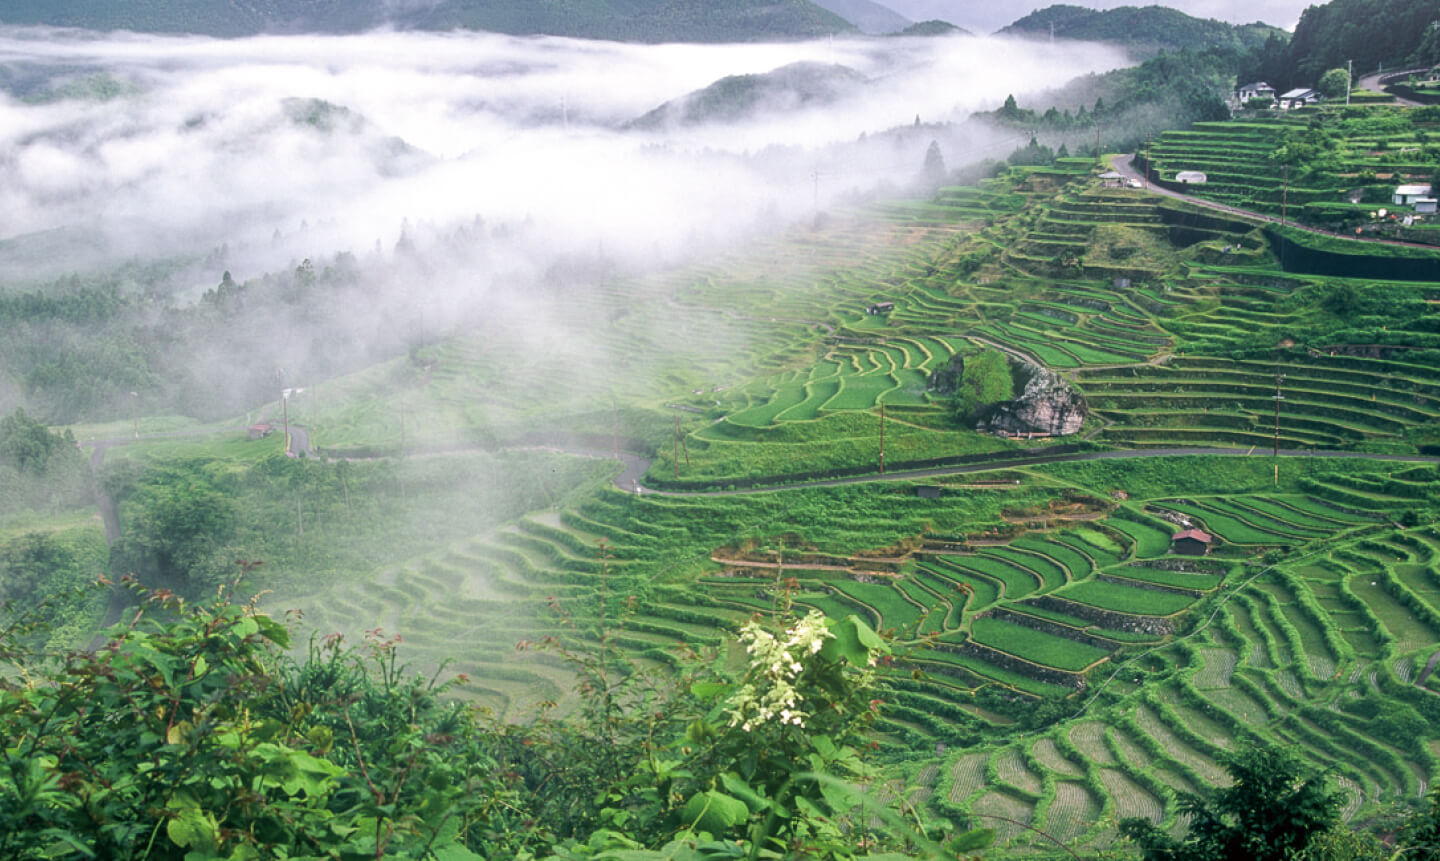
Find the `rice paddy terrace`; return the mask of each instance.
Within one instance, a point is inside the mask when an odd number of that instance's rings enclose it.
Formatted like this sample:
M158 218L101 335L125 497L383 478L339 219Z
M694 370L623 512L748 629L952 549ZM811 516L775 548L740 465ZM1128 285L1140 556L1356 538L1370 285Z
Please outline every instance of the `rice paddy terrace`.
M1296 110L1280 117L1239 122L1198 123L1191 130L1167 132L1149 143L1140 156L1153 162L1153 177L1175 184L1178 172L1197 171L1206 174L1206 183L1186 186L1187 194L1273 216L1285 214L1293 221L1348 230L1363 225L1369 228L1389 217L1376 218L1378 209L1397 210L1392 201L1397 185L1430 183L1436 171L1435 112L1394 107L1335 107ZM1436 227L1427 219L1399 233L1404 239L1432 243ZM1401 206L1396 216L1402 217L1411 207Z
M1255 222L1212 215L1135 190L1101 188L1089 161L1064 159L915 202L876 204L700 267L542 298L534 327L490 325L423 349L419 357L326 384L306 418L322 452L444 458L454 448L636 449L652 462L641 492L598 481L502 527L377 567L374 578L294 594L317 630L381 628L402 634L410 659L468 673L468 697L519 718L545 699L572 708L568 671L556 655L513 646L551 630L620 644L642 669L673 665L679 645L721 649L744 619L788 607L857 615L895 634L909 657L882 672L889 688L880 742L909 777L896 789L937 808L985 817L1014 852L1045 852L1052 838L1088 850L1110 845L1118 819L1138 815L1183 830L1177 796L1222 782L1221 754L1253 739L1287 744L1337 777L1351 818L1423 796L1440 763L1431 657L1440 641L1440 477L1434 463L1348 458L1178 456L1017 465L1014 456L1063 451L1190 446L1308 450L1413 456L1440 441L1440 285L1288 273ZM956 357L990 347L1059 372L1091 405L1081 441L1002 439L959 428L929 380ZM878 471L882 422L887 467L966 461L994 466L966 475L728 494L713 491ZM1191 528L1212 539L1206 556L1177 553L1171 535Z

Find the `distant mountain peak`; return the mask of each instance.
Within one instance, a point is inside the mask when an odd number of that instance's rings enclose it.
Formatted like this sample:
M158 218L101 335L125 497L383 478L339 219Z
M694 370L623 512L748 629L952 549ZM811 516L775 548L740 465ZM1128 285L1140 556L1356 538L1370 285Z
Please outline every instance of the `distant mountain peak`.
M868 79L857 71L842 65L803 61L780 67L767 73L730 76L721 79L704 88L665 103L631 123L632 128L647 129L701 125L712 122L732 121L766 111L787 110L829 104L852 94L869 83Z
M1202 19L1166 6L1123 6L1100 10L1069 4L1056 4L1032 12L1000 30L1000 34L1037 36L1116 43L1144 52L1159 50L1202 50L1213 47L1258 48L1273 34L1288 35L1278 28L1258 22L1250 24L1234 25L1212 19Z
M873 35L880 35L897 33L912 25L912 21L886 6L871 0L812 0L814 4L847 20L863 33Z

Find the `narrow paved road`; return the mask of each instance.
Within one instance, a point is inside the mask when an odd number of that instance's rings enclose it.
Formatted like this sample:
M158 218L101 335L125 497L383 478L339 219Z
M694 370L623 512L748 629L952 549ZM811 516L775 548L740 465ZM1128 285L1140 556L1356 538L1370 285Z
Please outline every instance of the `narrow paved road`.
M1385 89L1380 78L1398 74L1408 74L1412 72L1428 71L1428 69L1416 69L1412 70L1401 70L1396 72L1382 73L1378 72L1360 77L1354 84L1355 88L1367 90L1374 92L1381 92ZM1421 106L1422 103L1395 95L1396 103L1405 106Z
M887 472L831 479L824 479L735 490L667 491L621 483L631 481L639 461L645 463L638 476L648 470L649 462L628 453L626 469L614 482L619 489L673 497L728 496L893 481L904 481L1065 462L1118 459L1137 459L1170 456L1272 457L1270 450L1191 447L1051 454L1020 454L1016 458L952 466ZM1358 459L1410 463L1440 464L1440 457L1353 452L1280 449L1282 458ZM573 451L567 452L614 459L611 453L585 453Z
M1291 220L1283 221L1278 217L1246 210L1188 195L1150 183L1133 165L1135 153L1118 156L1112 160L1112 168L1124 176L1147 184L1149 193L1187 202L1201 207L1252 220L1275 224L1315 234L1360 244L1406 247L1436 250L1438 246L1402 241L1367 237L1362 238L1309 226Z
M315 453L310 446L308 432L306 428L292 423L289 427L289 440L286 454L291 457L297 457L301 456L314 457Z

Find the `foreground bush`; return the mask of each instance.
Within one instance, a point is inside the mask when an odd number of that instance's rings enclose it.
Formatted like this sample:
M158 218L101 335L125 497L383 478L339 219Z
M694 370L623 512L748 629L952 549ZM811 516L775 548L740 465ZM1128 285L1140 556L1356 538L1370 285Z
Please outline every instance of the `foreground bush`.
M909 855L939 853L920 821L903 822L865 795L864 732L880 705L870 700L871 666L889 657L885 642L855 617L831 621L816 613L778 628L752 622L742 634L751 662L738 679L725 678L700 662L659 686L625 664L602 631L598 648L571 654L585 699L579 714L520 727L495 723L480 711L444 697L449 685L409 673L397 664L396 643L375 636L364 650L345 649L337 636L312 644L303 660L290 658L288 629L250 606L220 600L197 607L164 592L147 595L134 619L93 650L49 656L29 653L23 623L0 632L0 651L19 671L0 681L0 858L186 859L535 858L861 857L889 848ZM950 858L989 840L977 831L952 842Z

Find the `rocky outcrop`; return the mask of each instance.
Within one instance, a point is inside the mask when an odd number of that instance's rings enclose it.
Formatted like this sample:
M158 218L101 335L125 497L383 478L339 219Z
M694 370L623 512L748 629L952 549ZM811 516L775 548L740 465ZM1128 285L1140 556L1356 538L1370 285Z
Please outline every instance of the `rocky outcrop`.
M953 396L958 389L960 381L964 368L964 357L957 352L946 365L931 372L927 381L927 391L942 396Z
M1026 363L1019 367L1016 376L1028 375L1020 394L1011 400L997 405L977 425L977 430L1008 435L1038 435L1061 436L1078 432L1088 414L1088 407L1083 397L1069 386L1056 374L1042 367Z

